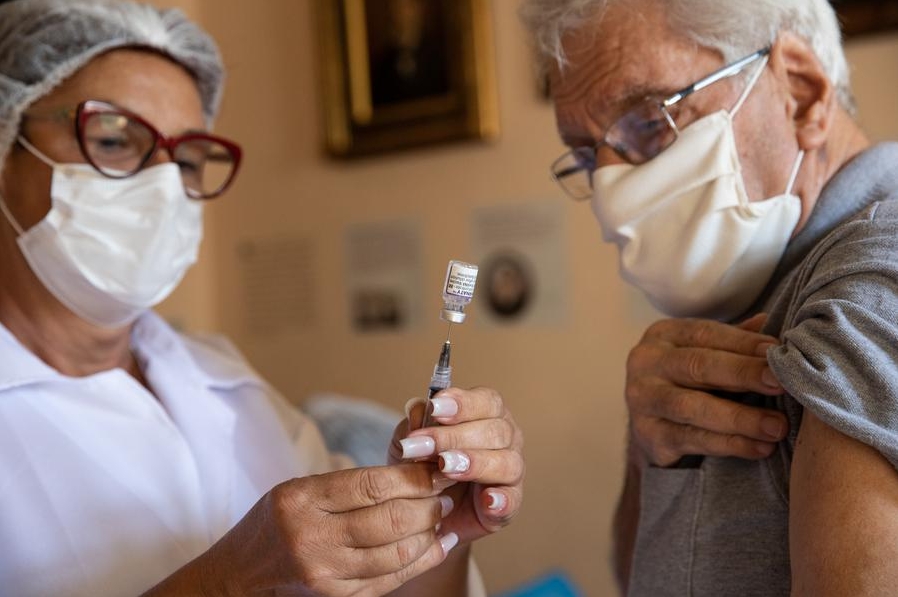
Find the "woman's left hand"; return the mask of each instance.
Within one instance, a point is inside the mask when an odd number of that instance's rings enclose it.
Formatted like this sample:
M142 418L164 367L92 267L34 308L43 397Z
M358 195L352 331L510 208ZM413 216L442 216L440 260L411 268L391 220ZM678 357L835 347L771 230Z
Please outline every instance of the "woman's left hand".
M525 467L523 457L523 434L506 407L499 392L488 388L475 388L468 390L448 388L435 396L429 405L422 400L411 401L407 418L397 426L389 452L390 463L408 460L435 459L440 470L435 483L453 484L444 493L453 498L455 508L442 522L441 533L456 532L463 544L499 530L510 522L520 509L523 498L523 482ZM425 406L433 409L431 417L438 425L420 428Z

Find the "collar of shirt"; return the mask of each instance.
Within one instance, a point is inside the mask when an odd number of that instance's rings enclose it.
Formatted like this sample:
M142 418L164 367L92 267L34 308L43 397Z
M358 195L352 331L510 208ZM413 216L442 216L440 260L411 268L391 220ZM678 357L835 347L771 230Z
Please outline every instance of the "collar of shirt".
M135 322L131 339L132 349L141 366L145 368L151 358L158 357L166 361L178 360L179 369L190 374L200 384L209 388L228 390L245 384L262 385L260 377L225 338L214 336L181 336L154 312L148 311ZM64 376L23 346L6 327L0 324L0 353L3 357L0 361L0 392L11 388L58 379Z

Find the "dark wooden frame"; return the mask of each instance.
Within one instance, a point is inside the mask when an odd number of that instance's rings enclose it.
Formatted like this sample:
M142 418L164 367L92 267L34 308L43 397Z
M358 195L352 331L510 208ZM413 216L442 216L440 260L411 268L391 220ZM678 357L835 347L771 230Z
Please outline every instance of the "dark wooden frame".
M315 0L319 42L325 145L328 152L335 157L354 157L456 140L495 138L499 131L494 64L494 52L489 0L444 0L441 16L451 21L445 29L449 86L446 93L378 104L374 100L368 40L380 32L367 31L366 2L382 3L387 0ZM382 10L382 5L375 5L375 10Z
M838 13L844 36L849 39L858 36L876 33L898 30L898 0L832 0L833 5Z

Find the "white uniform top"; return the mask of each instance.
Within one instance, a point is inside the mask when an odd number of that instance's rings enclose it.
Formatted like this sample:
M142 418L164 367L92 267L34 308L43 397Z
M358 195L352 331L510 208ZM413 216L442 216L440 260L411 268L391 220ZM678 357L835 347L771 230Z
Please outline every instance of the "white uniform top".
M146 590L202 552L231 528L266 491L284 479L329 471L347 463L329 454L315 426L259 378L226 340L198 340L177 334L155 314L149 313L137 320L131 345L155 396L120 368L78 379L61 375L23 347L6 329L0 325L0 594L20 597L36 595L133 596Z

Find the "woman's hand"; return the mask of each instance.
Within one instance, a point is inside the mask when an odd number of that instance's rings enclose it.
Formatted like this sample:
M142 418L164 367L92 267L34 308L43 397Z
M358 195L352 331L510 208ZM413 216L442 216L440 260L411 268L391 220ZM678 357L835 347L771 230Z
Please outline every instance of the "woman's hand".
M389 452L390 462L426 458L435 459L446 480L457 483L445 492L454 500L455 508L443 522L440 532L455 532L463 543L473 541L506 526L521 507L523 496L523 481L525 469L523 458L523 435L497 391L486 388L463 389L449 388L436 395L426 407L432 408L432 419L440 425L419 429L423 417L425 404L423 400L411 404L408 419L398 425Z
M432 463L420 462L380 467L354 469L290 480L277 486L260 499L241 521L208 551L145 595L241 595L264 594L340 597L374 597L388 593L412 578L442 563L457 539L446 531L435 529L453 505L448 497L438 495L447 485Z

